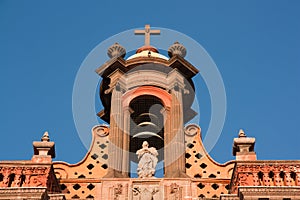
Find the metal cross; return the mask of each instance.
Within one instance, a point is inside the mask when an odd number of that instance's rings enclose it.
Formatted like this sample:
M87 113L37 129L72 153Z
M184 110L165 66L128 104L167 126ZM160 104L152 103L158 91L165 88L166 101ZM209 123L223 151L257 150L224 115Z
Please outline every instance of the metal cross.
M145 35L145 46L150 46L150 37L151 33L153 35L158 35L160 34L160 30L150 30L150 25L148 24L146 25L145 26L145 30L136 30L133 32L137 35Z

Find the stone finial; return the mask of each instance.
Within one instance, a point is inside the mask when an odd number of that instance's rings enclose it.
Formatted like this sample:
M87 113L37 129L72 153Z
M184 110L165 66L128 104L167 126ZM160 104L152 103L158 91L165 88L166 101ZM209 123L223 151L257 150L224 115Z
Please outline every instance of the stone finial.
M49 142L50 140L49 135L50 134L46 131L41 139L42 142Z
M238 138L234 138L233 149L233 155L236 156L236 160L256 160L256 153L254 152L255 138L247 137L245 133L241 128L238 135Z
M111 58L116 57L120 57L120 56L124 58L126 54L126 49L122 46L117 43L114 44L108 48L107 55Z
M41 163L46 162L50 162L53 160L50 158L55 158L55 144L54 142L50 142L49 133L46 131L43 135L41 139L41 141L34 141L33 144L34 154L31 161Z
M243 137L247 137L242 128L241 130L240 128L239 135L238 134L239 138Z
M179 42L175 42L174 44L170 46L168 50L168 54L170 58L174 56L174 55L178 55L184 58L185 57L187 52L185 47L181 44Z

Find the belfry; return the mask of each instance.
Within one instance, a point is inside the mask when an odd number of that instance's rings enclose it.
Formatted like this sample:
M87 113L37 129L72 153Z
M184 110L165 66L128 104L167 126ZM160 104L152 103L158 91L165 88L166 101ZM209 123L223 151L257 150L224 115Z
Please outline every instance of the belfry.
M106 124L102 125L95 125L92 129L92 139L90 148L83 159L75 164L52 160L55 156L55 144L50 139L48 132L45 132L41 140L33 143L34 154L31 160L25 161L0 161L0 199L69 200L73 199L100 200L195 200L199 199L244 200L300 200L300 161L270 160L258 160L254 149L255 139L247 136L243 130L239 130L238 137L233 140L233 155L237 159L220 164L213 160L207 152L202 142L201 129L198 124L188 124L197 114L192 107L195 97L195 87L192 78L200 71L185 58L187 51L183 44L174 41L170 46L165 54L159 52L158 48L151 46L150 35L160 35L161 30L151 30L150 25L146 25L144 30L136 30L133 34L145 36L145 44L137 49L131 56L122 45L117 43L111 45L108 49L107 54L110 58L104 64L100 63L96 71L101 82L99 94L103 107L97 114Z
M173 44L169 49L170 59L159 53L157 49L150 45L150 33L160 34L158 30L150 30L149 24L145 26L145 31L136 30L135 33L145 33L145 45L139 48L136 53L125 60L123 59L125 50L121 45L117 44L112 45L108 50L108 54L111 59L106 63L97 69L96 71L102 78L100 94L101 99L104 104L104 110L97 114L110 125L110 141L108 161L109 165L106 177L130 177L130 161L136 161L135 152L141 147L144 140L157 149L159 153L159 161L163 162L164 177L187 177L185 170L185 165L184 124L192 117L191 113L195 113L191 108L194 97L194 89L192 77L198 73L198 70L183 58L186 54L186 50L184 46L178 43Z

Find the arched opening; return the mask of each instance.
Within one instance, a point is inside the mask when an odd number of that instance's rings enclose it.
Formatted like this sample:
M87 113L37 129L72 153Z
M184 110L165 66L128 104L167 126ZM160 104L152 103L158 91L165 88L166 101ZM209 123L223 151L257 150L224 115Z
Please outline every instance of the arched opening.
M13 182L15 178L15 174L13 173L9 175L9 178L8 187L11 187Z
M155 96L149 95L142 95L135 98L131 101L129 105L131 109L130 122L130 177L137 177L136 170L138 162L138 158L136 154L137 151L142 148L143 141L147 141L150 147L154 147L158 152L158 164L156 168L156 177L163 177L163 168L164 152L163 148L164 144L164 117L163 110L164 112L164 107L161 100Z
M0 174L0 182L2 182L4 178L3 174L1 172Z
M25 181L26 177L23 173L20 177L20 187L22 187Z

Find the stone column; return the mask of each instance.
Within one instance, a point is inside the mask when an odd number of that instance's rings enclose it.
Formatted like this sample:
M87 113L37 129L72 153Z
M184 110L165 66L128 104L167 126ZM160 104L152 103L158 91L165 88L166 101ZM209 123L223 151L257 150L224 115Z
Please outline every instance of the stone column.
M164 120L164 167L165 177L166 177L171 173L170 164L172 160L172 154L169 142L170 142L172 138L171 135L171 112L170 108L167 108L167 106L163 112Z
M166 133L165 148L167 144L168 148L166 150L165 161L165 165L168 165L165 172L165 177L188 177L185 173L185 145L184 141L183 120L183 108L182 93L182 89L176 84L171 90L172 100L170 122L171 129L169 133ZM171 134L170 137L166 135Z
M293 178L292 180L290 172L286 171L288 172L285 172L285 186L293 186L294 185L293 182Z
M264 172L263 175L263 182L264 186L271 186L271 178L269 177L269 173L268 172Z
M117 83L115 87L112 92L111 104L110 125L110 131L109 140L110 142L108 146L108 173L104 177L108 178L122 177L122 170L123 150L122 152L123 144L123 114L121 98L122 97L122 93L120 85Z
M274 185L277 186L283 186L283 181L281 177L280 176L280 170L273 170L274 174Z
M124 127L123 132L124 130L123 139L123 151L122 168L122 173L123 177L128 177L129 171L130 160L129 157L130 156L129 153L130 135L130 119L131 111L129 106L128 106L124 108L123 107L124 117Z
M14 174L15 172L15 177L13 182L12 183L12 187L20 187L21 185L21 177L23 169L20 167L19 167L15 169Z
M254 186L259 186L260 184L259 177L258 176L258 172L254 171L253 174L253 181L254 185L253 183Z
M11 168L10 168L4 167L6 168L2 168L1 172L3 176L3 179L1 183L0 181L0 187L7 187L9 182L9 176L11 173Z
M295 181L297 186L300 186L300 172L297 172L296 175L296 181Z

